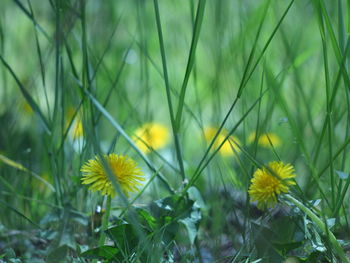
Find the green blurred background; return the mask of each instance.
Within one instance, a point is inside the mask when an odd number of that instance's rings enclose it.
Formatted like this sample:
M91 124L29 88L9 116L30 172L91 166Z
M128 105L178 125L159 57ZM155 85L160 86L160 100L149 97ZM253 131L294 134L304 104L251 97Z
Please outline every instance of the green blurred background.
M248 212L246 197L250 179L256 165L279 159L296 167L298 187L294 194L305 200L322 198L326 217L337 217L338 213L344 215L336 221L344 236L350 233L346 211L350 210L347 199L349 159L348 153L350 115L348 66L349 26L348 1L220 0L194 1L159 1L159 13L164 43L160 46L154 2L146 0L119 1L29 0L1 0L0 13L0 153L3 157L0 166L0 197L3 201L1 220L3 247L8 247L8 229L30 230L34 227L30 221L38 223L55 209L71 208L83 218L89 217L102 202L102 197L88 192L80 183L80 166L97 153L113 152L128 155L137 161L149 179L154 172L107 117L112 117L130 138L134 138L136 129L148 122L160 123L168 128L171 140L161 149L146 154L154 168L161 170L168 184L179 193L188 180L197 186L210 211L203 220L210 225L214 221L215 228L208 226L208 236L218 243L227 229L236 229L223 217L213 215L211 210L228 215L235 209L244 209L244 215L236 217L253 219L255 211ZM239 140L239 153L226 156L219 152L211 159L205 154L209 144L205 137L205 128L221 127ZM160 180L156 178L136 202L142 206L170 194ZM254 132L260 134L275 134L280 140L279 145L260 145L247 139ZM181 121L175 128L179 144L177 149L172 131L175 125L170 116L167 91L171 98L174 115L184 104ZM94 244L76 233L82 227L67 223L78 236L70 237L72 243ZM75 139L71 130L78 118L81 122L83 133ZM233 248L238 251L242 241L233 240ZM53 190L36 178L41 177L52 185ZM237 232L250 232L245 226L239 226ZM189 69L188 62L192 54L194 61L193 67ZM107 111L101 111L92 100L101 104ZM196 181L191 177L203 167ZM116 207L123 205L118 198L113 201ZM184 99L179 95L185 85L186 91ZM179 163L183 164L185 180L181 174ZM204 14L197 16L200 8L204 8ZM190 75L186 84L186 69ZM343 206L338 207L339 195ZM203 159L207 166L199 166ZM221 244L212 246L220 250ZM178 160L179 148L182 160ZM69 220L79 220L72 216Z

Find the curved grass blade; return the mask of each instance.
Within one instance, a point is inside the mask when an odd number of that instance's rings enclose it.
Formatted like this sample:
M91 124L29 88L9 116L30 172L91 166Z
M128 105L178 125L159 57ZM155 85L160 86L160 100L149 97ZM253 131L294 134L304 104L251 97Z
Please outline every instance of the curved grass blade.
M204 15L205 6L206 4L206 0L199 0L197 10L192 39L187 65L185 75L182 86L181 90L177 109L176 120L176 127L177 131L179 130L181 121L182 113L184 105L185 95L189 78L195 61L195 55L199 37L202 23Z
M9 166L25 172L30 174L31 175L35 178L43 183L54 192L56 191L52 185L37 174L31 171L25 167L21 164L12 160L1 154L0 155L0 161L1 161Z
M41 227L26 216L21 212L15 208L9 205L5 202L1 200L0 201L1 204L17 214L18 215L22 217L30 223L36 227L40 229L41 229Z
M175 145L176 153L182 178L184 180L186 176L185 177L185 173L182 155L179 139L178 131L176 127L176 122L173 110L173 108L171 96L171 92L168 75L167 64L166 59L165 48L163 38L162 28L161 24L159 7L158 4L158 0L154 0L154 9L155 11L157 28L161 55L163 70L164 79L166 91L167 100L171 123L173 134Z
M26 100L30 106L33 110L33 111L37 113L40 118L41 122L42 120L43 127L48 134L51 134L51 129L49 128L50 126L44 115L37 104L29 93L24 87L18 78L13 70L10 66L5 60L1 54L0 55L0 59L3 64L7 70L8 70L16 82Z

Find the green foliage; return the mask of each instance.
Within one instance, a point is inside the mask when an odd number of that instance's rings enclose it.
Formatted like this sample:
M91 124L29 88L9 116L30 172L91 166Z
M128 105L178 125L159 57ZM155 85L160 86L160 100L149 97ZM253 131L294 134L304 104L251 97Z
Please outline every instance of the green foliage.
M135 209L137 220L136 225L121 220L117 220L118 222L116 226L109 227L106 231L110 240L114 242L114 246L102 246L83 252L80 256L88 258L98 258L106 260L117 261L130 260L135 261L138 257L143 263L152 257L155 250L160 250L162 254L168 254L168 257L173 254L174 242L177 238L178 232L181 231L182 224L188 233L190 244L193 245L194 241L197 236L198 228L201 217L200 207L192 200L175 195L155 201L151 204L149 210L138 208ZM191 192L195 192L194 187ZM135 256L138 251L139 255Z
M173 1L119 0L108 1L66 0L35 1L31 0L1 0L0 21L0 262L138 262L193 262L197 263L222 262L284 262L346 262L350 254L350 175L350 80L349 76L350 24L350 1L208 0ZM135 195L127 196L122 193L106 202L101 193L91 193L81 182L81 165L91 158L112 152L129 156L136 161L147 179ZM279 160L294 165L296 172L296 183L287 195L279 195L277 207L261 211L251 201L248 190L255 170L270 162ZM149 142L148 133L142 138L135 134L138 128L153 121L166 127L168 140L161 149ZM147 153L139 149L140 141L147 144ZM207 127L215 130L211 137L206 135ZM119 190L118 178L111 185ZM278 137L279 143L273 142L273 136ZM109 181L115 177L109 172Z
M115 258L119 251L118 249L112 246L103 246L88 250L82 253L81 256L82 256L89 259L100 259L107 260Z

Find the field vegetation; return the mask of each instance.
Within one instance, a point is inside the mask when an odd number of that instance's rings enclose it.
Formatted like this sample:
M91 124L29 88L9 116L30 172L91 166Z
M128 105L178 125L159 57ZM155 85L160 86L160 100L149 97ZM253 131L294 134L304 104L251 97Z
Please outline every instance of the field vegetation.
M247 263L350 262L350 160L348 156L350 140L350 79L349 75L350 23L350 1L340 0L186 0L109 0L0 0L0 262L52 263L57 262L150 262Z

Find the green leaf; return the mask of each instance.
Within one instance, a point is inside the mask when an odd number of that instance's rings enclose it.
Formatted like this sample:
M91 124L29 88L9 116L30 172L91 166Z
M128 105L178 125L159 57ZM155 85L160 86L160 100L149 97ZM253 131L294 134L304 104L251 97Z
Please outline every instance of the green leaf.
M181 197L177 195L173 195L163 199L157 200L152 203L150 207L151 208L151 212L154 218L156 218L157 227L162 230L162 238L165 244L171 243L174 239L178 232L179 224L179 219L184 219L190 217L191 212L192 208L194 202Z
M123 224L116 226L110 228L106 231L109 236L115 243L118 248L128 254L129 254L137 247L139 240L137 233L136 233L134 228L129 224L123 223Z
M159 200L154 201L151 205L151 211L154 217L158 219L158 221L162 221L160 219L164 218L167 216L174 218L178 217L179 219L189 217L191 212L192 208L194 202L191 200L187 200L177 195L173 195Z
M193 186L189 188L187 192L188 192L189 198L195 202L194 204L196 207L206 209L206 206L201 195L199 191L196 187Z
M138 208L136 208L135 211L137 212L139 221L143 226L150 230L154 230L156 227L156 220L150 213L150 212L144 209Z
M82 257L90 259L111 259L115 257L115 255L117 255L119 251L117 248L110 246L99 246L101 247L94 248L86 251L81 254Z
M58 222L60 221L60 216L58 210L53 210L52 212L48 213L41 219L40 224L41 225L46 225Z
M199 208L205 207L203 200L199 192L195 187L191 187L188 191L189 195L189 199L183 198L176 195L170 196L156 201L151 204L151 210L153 214L154 218L156 218L158 226L163 228L165 225L164 232L164 239L169 241L173 240L178 232L179 223L183 224L187 230L189 239L191 244L193 244L198 232L198 225L201 218L201 213Z
M88 218L85 216L77 213L73 213L72 211L71 215L72 217L72 221L73 221L83 226L87 226L89 222Z
M47 263L51 263L66 262L66 259L69 251L69 247L66 245L62 245L64 246L59 246L59 247L50 252L46 260Z
M303 242L300 241L300 242L281 243L272 243L275 248L283 254L281 255L285 255L292 250L297 248L302 247L303 243Z
M184 219L180 219L179 222L185 225L186 228L189 236L189 238L191 245L193 245L198 231L198 225L201 218L201 214L199 210L196 210L192 212L190 217Z

